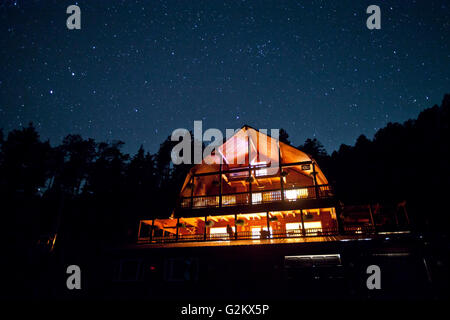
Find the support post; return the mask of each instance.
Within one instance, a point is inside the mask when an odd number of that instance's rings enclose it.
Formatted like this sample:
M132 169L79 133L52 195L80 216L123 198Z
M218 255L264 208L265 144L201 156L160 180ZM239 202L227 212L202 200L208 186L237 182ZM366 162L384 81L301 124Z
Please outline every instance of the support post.
M280 182L281 200L283 201L285 200L284 187L284 183L282 174L281 157L281 153L280 148L279 141L277 141L278 152L279 170Z
M193 201L194 185L194 176L192 176L191 179L191 200L190 207L192 210L193 206Z
M204 239L202 240L206 241L207 233L207 225L206 227L207 220L207 216L205 216L204 219L204 226L205 224L204 229Z
M270 222L269 211L266 212L267 228L267 239L270 239L271 237L270 226Z
M219 207L222 207L222 191L223 193L222 185L223 181L222 180L222 164L223 166L222 162L224 161L221 161L220 165L219 182L220 187L219 188Z
M179 233L178 235L179 231L179 218L180 220L179 216L177 219L176 230L176 241L178 241Z
M340 203L339 203L335 206L336 216L336 221L338 229L338 234L340 234L340 235L345 233L345 231L343 223L341 219L341 214L343 210Z
M408 214L406 209L406 205L402 206L403 208L403 209L406 219L408 226L410 225L410 222Z
M315 190L315 193L316 197L314 198L318 199L319 197L319 192L317 183L317 179L316 177L317 173L315 169L315 162L312 163L313 169L313 178Z
M302 230L302 234L305 238L306 234L305 228L304 224L303 211L304 210L300 209L301 219Z
M154 229L154 225L155 219L152 220L152 221L150 233L150 243L152 242Z
M140 238L141 228L143 222L141 220L139 223L138 235L137 240L139 241Z
M369 203L368 207L370 218L373 229L376 235L377 232L376 229L376 225L374 219L372 207L371 203L370 205Z
M239 239L238 238L237 225L236 224L237 218L237 214L235 214L235 220L234 218L235 222L235 240Z
M252 202L252 174L250 160L251 162L251 152L250 141L250 137L247 133L248 141L248 166L249 170L248 175L249 195L249 203L251 206Z

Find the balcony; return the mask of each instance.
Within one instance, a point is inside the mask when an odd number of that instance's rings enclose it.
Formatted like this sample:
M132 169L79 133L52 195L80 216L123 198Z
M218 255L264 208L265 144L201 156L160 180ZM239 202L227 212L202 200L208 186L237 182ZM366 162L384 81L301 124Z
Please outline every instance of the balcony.
M197 246L212 245L235 245L273 243L292 243L314 241L332 241L337 237L353 239L365 238L371 238L375 235L409 233L409 219L405 208L397 205L382 206L378 204L374 205L351 205L341 206L339 216L334 206L328 207L323 206L327 201L320 202L314 201L305 206L299 205L295 202L293 208L282 209L277 205L275 209L271 209L269 205L262 208L258 205L250 206L248 210L234 208L228 212L218 214L212 210L190 212L199 214L195 216L191 215L165 218L156 218L149 220L140 220L138 239L138 244L148 244L178 246L194 246L201 241ZM264 195L256 196L245 193L247 199L257 202L270 201L287 203L306 199L306 192L295 189L284 190L285 200L279 200L280 190L269 193L274 199ZM216 196L208 203L216 205L220 202L220 197ZM222 205L237 205L237 201L233 201ZM224 196L221 200L225 202L235 198L228 198ZM314 203L319 206L313 208ZM208 202L202 202L203 206Z
M329 198L334 196L330 185L319 185L315 186L300 187L296 186L286 188L283 190L279 189L249 192L245 192L217 195L196 196L186 197L181 197L179 204L179 208L186 209L213 208L218 208L235 206L250 205L279 202L284 201L289 202L293 202L306 199L320 199Z
M339 234L338 228L319 228L297 229L292 229L288 231L278 231L257 233L249 231L244 231L231 234L226 233L208 234L200 234L182 235L168 234L164 236L148 238L140 237L137 244L174 244L179 243L182 245L192 243L191 246L201 246L200 242L206 245L223 245L228 242L230 244L248 244L249 242L253 244L264 243L289 243L304 242L312 238L318 241L329 241L340 236L346 238L357 238L371 236L375 235L375 230L372 226L356 227L349 226L344 228L344 233Z
M231 235L227 233L201 234L183 235L179 234L178 237L174 234L168 234L164 236L156 237L152 237L151 242L149 238L140 238L138 243L160 243L183 242L213 241L223 241L246 240L282 239L287 238L309 237L316 236L328 236L337 235L338 231L337 228L312 228L303 230L301 229L292 229L288 231L267 233L267 231L261 233L249 231L245 231L234 233Z
M338 231L335 208L330 207L326 208L304 209L281 211L273 211L206 216L169 218L164 219L142 220L140 224L138 240L139 243L159 243L182 242L243 240L263 240L286 239L302 237L335 235Z

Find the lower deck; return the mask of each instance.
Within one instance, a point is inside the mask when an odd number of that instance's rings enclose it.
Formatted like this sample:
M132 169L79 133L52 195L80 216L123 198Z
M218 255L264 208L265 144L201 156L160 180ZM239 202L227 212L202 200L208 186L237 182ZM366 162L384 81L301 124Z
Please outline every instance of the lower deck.
M331 241L337 237L352 238L369 237L381 231L408 230L408 220L400 218L407 217L406 211L390 210L368 206L347 207L338 214L335 207L327 207L291 210L228 214L224 215L211 215L196 217L183 217L162 219L142 220L139 227L138 244L147 244L165 246L202 246L254 244L265 243L291 243L308 242L312 239L320 241Z

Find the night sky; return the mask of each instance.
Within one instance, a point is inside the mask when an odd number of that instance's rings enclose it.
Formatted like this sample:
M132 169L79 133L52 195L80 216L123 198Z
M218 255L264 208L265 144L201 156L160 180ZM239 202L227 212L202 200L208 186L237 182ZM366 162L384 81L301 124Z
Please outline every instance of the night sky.
M135 153L141 144L153 154L160 144L176 128L192 128L194 120L203 120L203 128L238 128L245 124L258 128L285 128L296 146L308 138L317 137L330 153L342 143L352 144L362 132L372 139L374 133L389 122L400 122L416 117L421 110L441 102L444 94L450 91L450 3L446 1L354 1L196 1L93 1L10 1L0 0L0 127L6 132L33 122L43 138L55 145L67 134L76 133L102 141L122 140L126 143L124 152ZM67 30L66 25L66 7L77 3L81 9L81 30ZM368 30L366 26L366 9L371 3L381 7L381 30Z

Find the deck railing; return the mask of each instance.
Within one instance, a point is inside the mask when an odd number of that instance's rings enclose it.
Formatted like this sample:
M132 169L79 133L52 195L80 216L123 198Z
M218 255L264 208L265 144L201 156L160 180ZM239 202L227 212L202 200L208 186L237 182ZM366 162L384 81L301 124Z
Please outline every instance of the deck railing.
M281 189L268 190L217 195L207 195L187 197L182 197L179 206L182 208L190 208L194 209L201 208L212 208L245 205L250 205L283 201L296 201L304 199L311 199L328 198L334 196L330 185L316 185L318 186L297 187L297 186L284 188L283 193Z
M265 231L261 232L244 231L236 233L232 233L198 234L180 235L176 236L175 234L167 234L164 236L152 237L152 239L148 238L140 238L137 243L161 243L184 242L215 241L251 240L275 239L308 237L327 236L338 235L338 228L307 228L305 229L277 230L269 232ZM370 228L362 229L355 228L353 229L348 229L345 233L356 235L363 232L371 232Z

